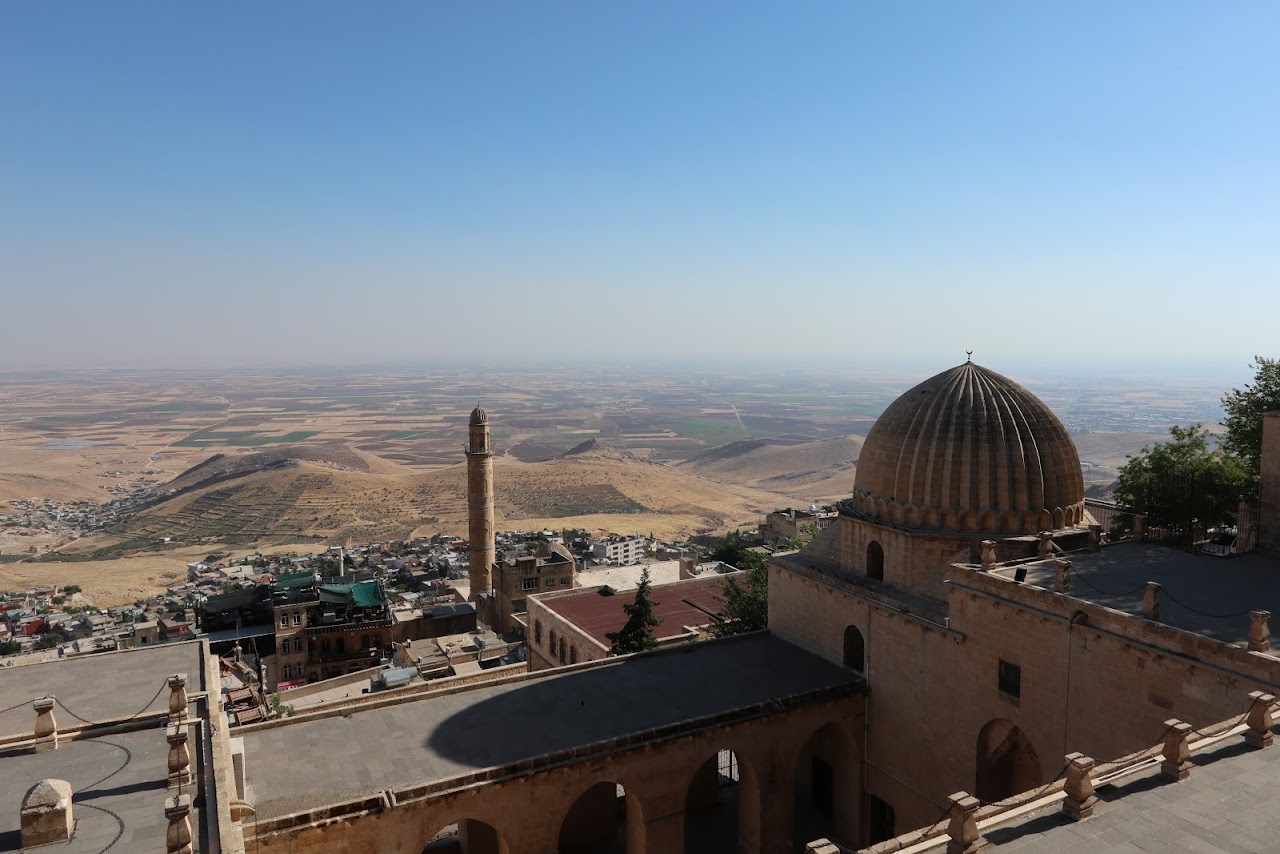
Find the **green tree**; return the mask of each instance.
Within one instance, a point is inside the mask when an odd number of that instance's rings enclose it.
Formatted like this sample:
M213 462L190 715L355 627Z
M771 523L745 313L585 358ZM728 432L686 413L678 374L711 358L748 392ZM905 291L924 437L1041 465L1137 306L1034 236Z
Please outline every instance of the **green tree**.
M80 592L83 590L79 585L71 584L69 585L65 585L62 589L62 593L67 596L70 596Z
M59 645L64 641L64 637L56 631L43 634L36 643L36 648L41 650L50 649Z
M740 585L736 578L726 578L721 586L724 597L722 609L714 616L711 631L717 638L768 629L768 570L762 563L745 571L744 583Z
M649 572L647 568L642 571L641 581L632 603L622 606L629 619L619 632L606 633L606 638L612 643L610 655L621 655L649 650L657 647L658 643L651 630L660 625L661 621L654 616L654 607L658 604L652 598Z
M1232 455L1210 447L1210 434L1199 425L1187 428L1171 427L1171 441L1157 444L1133 457L1120 470L1114 491L1117 502L1136 512L1149 515L1155 524L1190 525L1197 532L1219 525L1234 524L1240 497L1248 482L1249 476L1246 465Z
M0 656L14 655L21 651L21 645L16 641L10 640L6 641L0 642Z
M742 570L749 570L755 568L763 568L765 563L763 555L748 548L742 541L741 534L735 531L725 536L709 551L708 556L713 560L724 562Z
M1220 399L1226 416L1221 424L1227 429L1220 443L1223 448L1244 462L1250 474L1250 481L1247 486L1250 493L1256 490L1260 465L1263 413L1280 409L1280 360L1255 356L1252 366L1256 370L1253 385L1246 384L1243 389L1233 389Z

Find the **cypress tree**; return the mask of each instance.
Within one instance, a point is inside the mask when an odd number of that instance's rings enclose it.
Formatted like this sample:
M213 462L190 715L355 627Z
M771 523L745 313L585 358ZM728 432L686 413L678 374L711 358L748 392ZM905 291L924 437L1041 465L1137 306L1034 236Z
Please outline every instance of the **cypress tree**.
M641 581L632 603L623 606L628 619L622 629L617 632L606 633L606 637L612 644L610 655L623 655L657 648L658 643L651 630L660 625L661 621L654 616L653 609L657 603L652 601L649 572L647 568L642 571Z

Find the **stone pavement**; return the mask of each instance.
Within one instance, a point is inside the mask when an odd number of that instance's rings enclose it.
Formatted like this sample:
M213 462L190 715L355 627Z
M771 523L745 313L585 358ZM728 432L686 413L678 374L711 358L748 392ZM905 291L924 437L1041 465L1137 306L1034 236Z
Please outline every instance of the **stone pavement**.
M481 685L450 695L431 697L396 705L243 733L250 798L261 820L367 795L385 789L436 781L662 726L745 708L818 689L859 685L858 676L769 635L759 635L732 640L691 644L660 654L612 661L609 665L567 671L548 671L546 676L506 685ZM299 761L306 763L307 773L298 773Z
M1255 854L1280 850L1280 746L1256 751L1235 738L1217 749L1193 755L1191 776L1180 782L1167 781L1156 768L1122 781L1120 786L1098 788L1099 803L1093 817L1078 823L1067 820L1058 807L1028 816L1015 825L986 832L987 850L1033 854L1060 852L1075 854L1140 854L1145 851L1172 854Z
M165 681L168 675L180 672L188 673L188 692L202 691L203 666L200 657L201 643L183 642L121 652L93 654L18 667L0 668L0 709L10 709L0 713L0 735L15 735L32 732L36 718L30 701L48 694L55 696L65 707L91 721L130 716L145 708L154 711L167 710L169 693ZM55 708L55 716L62 728L80 724L62 708Z
M75 825L71 841L33 849L52 854L99 854L103 852L164 852L167 824L162 806L167 795L167 744L162 726L132 732L113 734L94 739L62 743L57 750L41 753L17 751L0 752L0 851L18 851L20 846L20 808L27 791L40 780L51 777L68 781L72 788ZM193 827L199 816L193 811Z
M1163 586L1161 601L1161 622L1230 643L1246 643L1250 621L1246 611L1257 609L1269 610L1275 615L1272 620L1275 643L1280 647L1280 557L1256 553L1223 558L1184 552L1170 547L1119 542L1095 553L1071 552L1073 582L1072 595L1090 602L1140 616L1146 581L1157 581ZM1026 582L1053 590L1054 574L1052 566L1032 566ZM1002 570L1001 575L1012 577L1012 571Z

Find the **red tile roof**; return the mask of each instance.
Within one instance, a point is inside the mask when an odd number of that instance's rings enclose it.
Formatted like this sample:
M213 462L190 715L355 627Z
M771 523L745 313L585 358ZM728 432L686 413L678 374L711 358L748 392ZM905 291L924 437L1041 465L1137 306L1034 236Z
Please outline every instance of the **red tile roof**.
M733 572L729 576L714 574L708 577L652 586L652 597L655 603L654 614L663 623L654 630L654 637L659 641L680 636L685 626L702 627L712 623L711 615L721 610L723 597L721 586L726 578L741 575ZM632 603L635 597L634 589L603 596L598 590L588 589L541 600L544 606L579 628L607 648L611 645L605 634L621 630L627 619L623 606Z

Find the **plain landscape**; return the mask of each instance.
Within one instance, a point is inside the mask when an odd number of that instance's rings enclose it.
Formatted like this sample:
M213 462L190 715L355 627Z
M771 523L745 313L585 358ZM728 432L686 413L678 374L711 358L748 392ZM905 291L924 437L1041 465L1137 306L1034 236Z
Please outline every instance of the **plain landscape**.
M131 599L172 580L185 562L211 553L357 543L464 530L466 505L462 450L469 410L479 402L491 413L498 525L505 530L578 527L677 539L750 525L775 508L838 501L851 491L862 439L885 406L924 375L809 369L738 371L583 369L216 372L113 371L12 373L0 377L0 588L73 581L104 600ZM1072 432L1093 494L1103 494L1127 455L1164 438L1171 424L1217 423L1222 382L1148 377L1079 380L1019 378L1051 406Z

